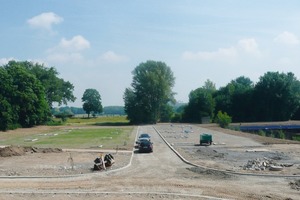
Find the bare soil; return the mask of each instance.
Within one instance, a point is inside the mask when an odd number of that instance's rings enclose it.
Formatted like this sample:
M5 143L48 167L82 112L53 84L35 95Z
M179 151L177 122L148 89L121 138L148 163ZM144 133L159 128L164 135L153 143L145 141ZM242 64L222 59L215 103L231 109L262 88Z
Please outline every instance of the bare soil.
M282 171L276 173L276 175L300 175L300 143L296 141L284 140L273 138L264 137L257 135L219 128L215 125L208 125L195 126L187 125L177 126L179 125L163 126L160 132L175 149L188 160L196 164L210 168L235 172L245 173L266 174L274 174L274 172L267 169L263 170L252 168L246 170L244 169L248 162L249 161L257 160L264 161L271 161L272 165L284 167ZM204 133L208 133L212 135L213 139L213 145L209 146L200 146L200 134ZM158 125L156 129L161 129Z
M134 200L141 199L252 199L298 200L300 196L299 186L300 182L300 143L259 137L235 131L221 129L213 125L183 125L159 124L154 126L142 126L136 128L132 134L149 133L154 146L154 153L138 153L132 144L133 153L126 151L87 149L64 150L56 149L46 149L31 147L9 147L4 150L0 148L0 199L29 199L33 200L44 199L130 199ZM263 158L271 159L280 164L290 164L281 171L259 170L246 170L242 168L248 161ZM95 172L91 170L96 156L110 152L115 157L115 164L107 170ZM199 146L199 137L201 133L209 133L213 135L213 146ZM169 148L159 134L163 136L170 145L188 161L194 165L186 164ZM26 128L27 134L30 134L30 130ZM33 131L39 131L37 126ZM45 132L46 127L41 127ZM19 129L15 134L20 134ZM11 130L10 135L15 133ZM153 127L159 131L157 133Z

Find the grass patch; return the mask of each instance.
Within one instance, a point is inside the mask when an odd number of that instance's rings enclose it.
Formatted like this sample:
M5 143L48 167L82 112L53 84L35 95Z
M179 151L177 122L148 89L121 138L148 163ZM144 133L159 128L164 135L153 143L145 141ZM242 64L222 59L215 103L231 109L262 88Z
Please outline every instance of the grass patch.
M0 132L0 145L11 145L28 146L62 148L97 148L114 149L118 148L131 150L134 141L135 135L133 132L133 126L129 126L129 122L126 118L126 116L101 116L93 118L81 117L68 118L66 122L62 122L61 119L53 119L47 126L43 127L43 126L25 129L17 129L13 131L4 132Z
M46 133L29 135L25 136L12 137L6 140L0 141L0 145L9 145L32 146L41 147L64 148L100 148L109 149L124 148L128 148L128 144L132 144L134 143L132 135L133 127L127 126L129 127L122 127L118 128L114 127L110 128L86 128L70 129L58 130L51 132Z

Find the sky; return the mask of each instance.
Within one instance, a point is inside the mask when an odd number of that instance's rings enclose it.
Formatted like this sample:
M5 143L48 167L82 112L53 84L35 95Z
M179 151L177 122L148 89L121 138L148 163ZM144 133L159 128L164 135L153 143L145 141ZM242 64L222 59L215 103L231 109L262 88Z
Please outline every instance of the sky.
M0 65L4 65L10 60L39 62L47 67L55 67L60 77L74 85L74 94L77 99L74 103L69 101L68 106L82 107L81 99L85 90L91 88L95 89L100 93L103 106L124 106L123 96L125 89L131 87L132 79L132 71L141 63L151 60L165 62L171 69L175 78L175 84L172 90L176 93L175 98L178 102L188 102L188 96L191 91L203 86L206 80L212 81L218 89L225 86L231 81L241 76L249 77L255 84L267 72L291 72L300 80L300 1L296 0L182 0L112 0L108 1L100 0L45 0L41 1L33 0L0 0Z

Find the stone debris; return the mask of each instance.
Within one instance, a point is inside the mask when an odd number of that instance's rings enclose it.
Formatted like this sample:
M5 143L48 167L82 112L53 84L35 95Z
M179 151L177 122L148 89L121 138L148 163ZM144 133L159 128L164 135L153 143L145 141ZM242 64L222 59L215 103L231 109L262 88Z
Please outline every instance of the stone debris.
M264 149L248 149L250 150L246 150L246 152L267 152L270 150Z
M290 187L293 189L300 191L300 179L289 183Z
M278 163L271 159L265 157L263 158L259 158L252 160L248 160L247 164L246 164L242 167L244 171L245 170L250 170L263 171L269 169L267 170L271 170L275 167L279 167L277 168L284 167L290 167L294 165L292 164L282 164Z

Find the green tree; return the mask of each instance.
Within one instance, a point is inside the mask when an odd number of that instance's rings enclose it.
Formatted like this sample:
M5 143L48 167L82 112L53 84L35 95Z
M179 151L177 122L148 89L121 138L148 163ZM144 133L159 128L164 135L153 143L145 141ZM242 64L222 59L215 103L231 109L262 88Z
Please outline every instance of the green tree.
M174 113L173 108L171 105L167 104L165 104L165 105L161 107L160 116L160 122L170 122Z
M10 128L17 119L17 117L13 110L11 103L10 103L12 99L11 98L12 93L13 95L12 79L5 69L1 67L0 68L0 84L1 88L0 93L0 130L4 131Z
M74 87L70 82L66 81L65 81L61 78L58 77L59 74L55 68L53 67L48 68L43 65L36 63L25 61L21 62L11 61L7 64L10 65L17 65L25 67L31 73L35 75L37 79L41 82L44 88L46 96L47 101L50 108L52 108L53 103L58 103L58 105L67 104L69 101L74 102L76 99L74 95L73 94Z
M233 121L237 122L240 121L250 121L253 119L252 110L253 109L252 102L253 88L254 88L252 81L248 78L243 76L241 76L233 80L224 87L222 87L215 93L214 98L216 102L216 111L218 110L222 110L232 116Z
M202 121L202 117L210 117L212 120L214 113L215 105L215 101L213 97L213 95L216 90L214 85L211 81L207 80L204 86L195 90L191 91L189 95L189 100L188 104L184 109L183 115L182 116L182 120L186 122L201 123Z
M107 106L103 108L103 110L104 114L109 115L125 115L124 108L123 106Z
M215 111L222 110L230 114L232 114L232 99L231 97L234 89L232 84L228 84L227 86L219 88L220 89L216 91L213 97L214 97L216 104ZM216 112L215 114L217 114Z
M86 89L83 95L82 100L83 104L83 108L88 115L88 119L90 115L92 112L92 114L101 113L103 109L101 102L101 97L99 93L96 89Z
M300 104L300 82L296 78L293 73L290 73L268 72L261 77L260 78L259 82L255 85L253 102L255 107L254 107L256 119L258 121L282 121L289 120L297 110Z
M172 91L175 81L172 70L165 63L157 61L147 61L147 62L139 64L132 73L133 75L133 81L131 85L133 89L127 88L124 93L125 111L129 120L133 123L155 123L160 120L161 116L161 112L165 105L170 102L174 102L174 94Z
M14 113L16 114L17 118L16 122L13 122L19 124L23 127L30 127L41 124L45 123L47 121L50 114L50 110L46 100L46 95L45 97L44 89L40 81L32 74L22 66L18 64L14 64L12 65L6 65L5 68L7 72L11 77L12 83L11 81L12 87L12 93L8 95L10 99L10 104Z
M253 109L252 102L252 97L254 89L254 84L249 78L242 76L230 82L233 86L234 90L231 96L232 105L231 110L232 111L231 115L233 119L233 121L237 122L246 121L251 121L253 120L252 109Z
M144 116L141 105L140 101L138 101L137 97L134 91L130 88L126 88L123 97L125 106L124 107L125 113L127 114L127 118L129 119L131 123L139 124L146 120L143 119Z

